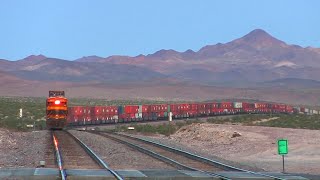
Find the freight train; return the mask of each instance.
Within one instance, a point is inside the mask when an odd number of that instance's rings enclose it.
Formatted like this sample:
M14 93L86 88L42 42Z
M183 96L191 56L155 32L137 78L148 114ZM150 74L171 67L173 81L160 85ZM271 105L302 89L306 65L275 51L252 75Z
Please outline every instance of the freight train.
M60 129L64 128L67 124L68 107L67 105L68 101L65 97L64 91L49 91L49 96L46 101L46 124L48 129Z
M207 103L193 103L171 104L161 104L139 105L111 106L81 106L69 107L69 113L67 119L68 125L72 126L77 125L102 124L147 121L153 121L169 119L170 117L173 119L190 118L210 116L240 114L257 114L284 113L289 114L305 112L305 108L295 107L284 104L268 103L258 102L254 103L246 102L209 102Z

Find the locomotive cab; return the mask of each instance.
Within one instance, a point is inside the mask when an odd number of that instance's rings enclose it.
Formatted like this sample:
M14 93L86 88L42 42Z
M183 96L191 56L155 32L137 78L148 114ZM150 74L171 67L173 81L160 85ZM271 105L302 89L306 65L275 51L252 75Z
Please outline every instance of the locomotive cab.
M50 129L61 129L65 127L67 122L68 107L67 105L68 101L67 98L64 97L64 92L62 91L50 91L49 93L49 97L47 98L46 105L46 120L47 128Z

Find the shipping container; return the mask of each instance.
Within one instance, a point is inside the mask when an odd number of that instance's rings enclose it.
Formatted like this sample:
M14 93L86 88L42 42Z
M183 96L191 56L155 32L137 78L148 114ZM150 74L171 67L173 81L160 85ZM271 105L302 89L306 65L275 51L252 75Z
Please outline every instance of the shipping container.
M167 111L168 113L171 112L171 108L170 105L167 105Z
M143 120L146 121L152 120L151 119L151 114L146 112L143 112L142 115Z
M257 102L259 103L254 103L254 107L257 109L267 108L267 103L263 103Z
M107 113L106 111L106 114L111 115L118 115L118 107L116 106L107 106L106 109ZM122 114L121 112L120 114Z
M149 105L142 105L142 113L149 113L150 111L151 106Z
M195 103L189 105L191 106L190 110L195 111L199 110L198 109L198 104L193 104Z
M82 116L84 112L83 113L83 108L85 107L82 106L73 106L75 107L70 107L69 109L69 113L71 113L76 116Z
M142 118L142 113L135 113L135 118Z
M212 104L211 102L211 106L212 110L214 108L219 108L219 103L213 102Z
M255 108L254 105L254 103L242 102L242 107L245 108Z
M124 106L124 112L127 114L134 114L139 112L139 106L135 105L128 105Z
M150 112L160 112L161 110L161 106L159 105L150 105Z
M118 110L119 114L124 114L124 106L118 106Z
M233 104L233 108L242 108L242 102L234 102Z
M290 114L294 112L294 108L292 106L286 105L286 113L290 113Z
M138 112L141 113L142 113L142 105L139 105Z
M286 105L282 104L273 104L272 107L272 111L278 113L282 113L286 112Z
M220 104L220 108L224 109L228 109L232 108L232 102L221 102Z
M170 107L171 112L172 112L176 113L178 110L178 106L180 105L176 104L171 104Z

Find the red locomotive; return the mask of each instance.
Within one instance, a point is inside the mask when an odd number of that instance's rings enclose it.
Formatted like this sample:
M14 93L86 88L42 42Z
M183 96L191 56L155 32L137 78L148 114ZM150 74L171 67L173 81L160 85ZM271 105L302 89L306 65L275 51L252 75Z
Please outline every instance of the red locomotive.
M68 101L65 97L64 91L49 91L49 96L46 101L46 124L48 129L60 129L64 128L67 124L68 107L67 105Z

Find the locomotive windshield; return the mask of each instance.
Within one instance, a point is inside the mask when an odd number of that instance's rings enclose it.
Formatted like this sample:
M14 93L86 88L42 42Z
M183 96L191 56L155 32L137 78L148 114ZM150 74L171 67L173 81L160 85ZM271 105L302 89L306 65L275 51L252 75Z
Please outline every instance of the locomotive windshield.
M49 91L49 97L57 97L58 96L65 97L65 95L64 91Z

